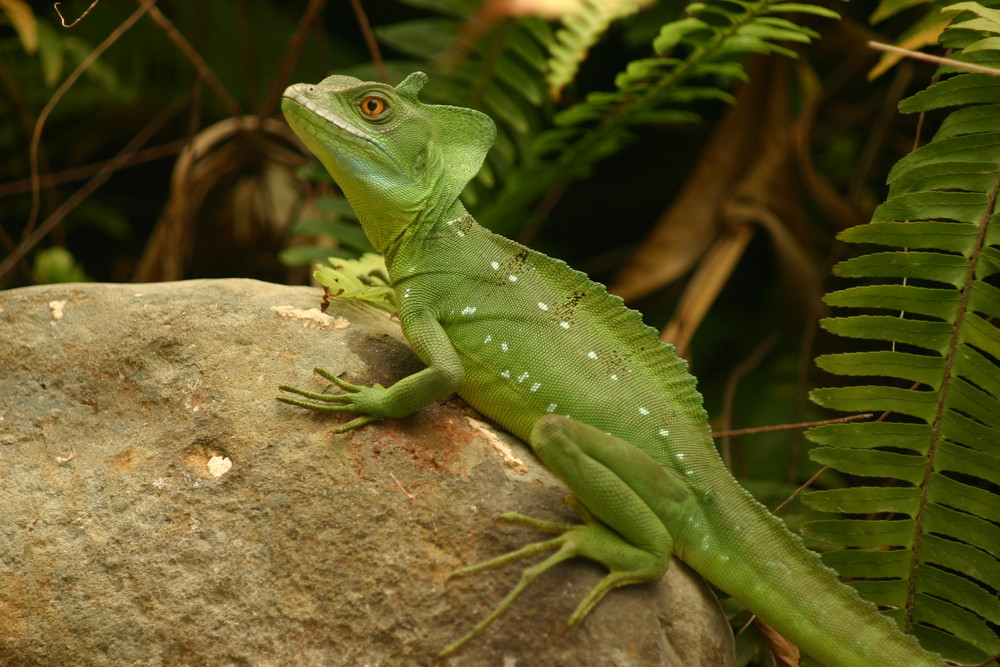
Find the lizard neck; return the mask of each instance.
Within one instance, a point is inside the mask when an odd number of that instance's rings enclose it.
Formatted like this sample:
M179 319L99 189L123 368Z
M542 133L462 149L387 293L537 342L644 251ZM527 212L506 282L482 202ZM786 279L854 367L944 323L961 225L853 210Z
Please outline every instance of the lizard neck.
M423 197L403 187L391 195L381 195L363 192L361 196L345 190L348 199L374 248L387 257L394 255L405 256L411 238L426 237L432 229L448 221L458 219L468 214L459 197L446 192L442 196Z
M389 274L394 283L402 278L432 268L425 265L428 258L434 254L435 247L439 245L442 239L455 233L454 229L456 225L462 228L475 225L475 221L460 202L456 201L443 215L430 215L405 226L393 237L386 240L384 246L379 249L384 256Z

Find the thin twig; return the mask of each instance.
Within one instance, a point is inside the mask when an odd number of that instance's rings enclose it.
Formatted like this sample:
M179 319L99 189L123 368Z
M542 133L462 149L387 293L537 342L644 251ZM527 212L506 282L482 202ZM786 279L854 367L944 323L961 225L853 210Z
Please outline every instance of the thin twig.
M712 437L720 437L726 435L732 436L753 434L784 430L799 429L831 424L856 421L873 417L873 413L864 413L840 418L819 421L756 427L732 430L725 430L712 433Z
M868 46L874 49L886 52L894 53L914 59L948 66L972 72L983 73L995 76L1000 76L1000 69L993 68L943 57L935 56L921 52L907 49L884 43L875 41L869 41Z
M121 24L99 45L84 59L56 91L41 111L36 122L30 146L29 161L32 186L32 206L28 222L22 236L27 237L35 226L40 211L40 196L38 158L41 132L50 113L63 96L85 70L125 32L131 28L141 16L151 9L156 0L141 0L141 6ZM0 268L0 277L6 272ZM7 267L8 262L4 261L3 267Z
M829 466L824 466L819 470L808 480L800 486L784 501L775 508L772 512L772 514L776 514L779 512L805 490L809 488L817 479L825 473Z
M728 427L732 422L735 395L737 387L746 374L757 367L776 342L777 337L772 334L759 343L748 358L739 364L734 370L726 382L723 395L723 423ZM723 440L721 447L721 454L724 462L729 470L733 469L731 444L730 439L734 432L727 428L720 433Z
M377 43L366 14L360 0L351 0L351 4L357 19L358 23L366 42L369 52L383 83L389 83L388 74Z
M73 27L89 14L100 1L101 0L95 0L76 20L69 24L68 25L59 8L62 3L58 2L54 3L53 7L60 19L62 27L67 28Z
M45 188L90 177L111 163L116 162L116 158L110 158L88 164L70 168L61 171L48 173L41 177L40 182L41 187ZM178 139L137 151L131 155L124 166L131 166L158 159L179 153L189 139ZM33 182L28 178L0 183L0 198L14 194L30 190Z
M280 97L286 85L292 69L298 60L306 40L306 36L316 17L321 12L327 0L311 0L303 14L295 31L288 41L288 46L285 51L269 90L264 99L258 112L258 116L262 118L270 116Z
M221 82L197 51L176 28L172 22L157 8L152 8L150 15L179 49L188 59L208 85L216 94L231 116L238 117L243 115L238 103ZM144 3L147 0L136 0Z
M50 231L67 215L109 179L112 174L130 161L135 153L148 141L160 131L169 119L178 112L187 101L187 97L181 97L132 138L128 144L110 161L104 164L98 173L64 202L32 233L21 241L17 248L0 263L0 279L4 276L22 257L47 236Z
M390 476L395 482L402 492L411 500L415 499L415 495L414 495L408 491L403 486L391 471Z

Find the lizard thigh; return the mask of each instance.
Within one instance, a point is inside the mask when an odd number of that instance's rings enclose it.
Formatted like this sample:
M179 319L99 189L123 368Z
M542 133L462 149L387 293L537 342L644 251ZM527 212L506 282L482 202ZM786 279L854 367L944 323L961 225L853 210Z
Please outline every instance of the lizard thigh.
M663 496L676 492L675 485L680 482L657 462L632 444L568 417L550 415L540 419L532 429L530 444L543 463L566 483L575 497L584 507L625 542L651 557L647 565L651 579L659 578L666 569L670 559L673 540L663 521L652 508L663 501ZM660 494L656 501L650 494Z

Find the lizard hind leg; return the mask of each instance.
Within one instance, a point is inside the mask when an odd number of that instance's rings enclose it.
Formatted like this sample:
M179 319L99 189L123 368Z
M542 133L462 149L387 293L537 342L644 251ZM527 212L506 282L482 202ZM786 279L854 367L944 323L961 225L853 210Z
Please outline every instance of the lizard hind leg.
M452 577L465 577L546 551L557 550L551 556L524 570L518 583L496 607L468 633L447 647L438 655L442 658L453 654L484 631L489 624L504 614L520 594L543 573L569 558L583 557L602 564L610 571L583 599L569 618L568 625L572 626L584 618L609 591L620 586L659 580L669 565L672 540L662 521L650 508L640 495L600 460L605 449L633 446L588 427L581 433L590 441L583 445L576 441L581 434L578 423L573 423L569 429L562 428L563 424L551 420L546 425L533 431L531 444L547 466L563 479L575 494L569 503L581 517L583 523L570 525L551 522L511 513L502 515L501 520L529 526L545 532L559 534L555 538L531 544L488 561L457 570ZM600 441L594 450L594 439ZM663 469L650 459L659 471ZM631 540L629 535L642 536Z
M452 578L466 577L547 551L556 551L543 560L525 569L515 587L470 631L441 651L438 657L443 658L454 654L464 645L477 637L495 620L504 614L525 589L540 576L563 561L576 557L584 557L604 564L611 571L584 598L570 617L568 627L578 622L612 589L624 585L658 580L666 568L666 563L660 563L648 553L634 547L623 540L612 531L597 522L584 510L580 515L586 523L569 525L541 520L514 513L501 514L500 520L529 526L545 532L561 532L557 537L528 545L493 559L457 570L452 574Z

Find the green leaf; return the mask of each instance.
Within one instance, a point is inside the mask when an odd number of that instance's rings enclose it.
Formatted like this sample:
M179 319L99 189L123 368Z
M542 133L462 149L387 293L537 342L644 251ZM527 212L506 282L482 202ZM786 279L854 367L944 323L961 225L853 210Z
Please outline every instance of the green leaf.
M869 224L850 228L838 234L838 239L849 242L868 243L901 247L925 249L936 249L968 255L972 250L979 234L976 225L945 222L874 222Z
M872 222L938 220L949 220L961 222L978 223L984 216L988 200L984 192L955 192L925 191L923 192L912 192L893 197L877 207L872 216Z
M356 215L345 197L321 197L316 199L315 204L320 211L333 214L348 220L356 220Z
M684 38L695 32L711 30L709 24L698 18L690 16L666 24L662 27L658 36L653 42L652 46L655 53L663 54L677 46Z
M810 440L819 444L847 448L866 448L883 447L924 453L928 452L931 429L927 424L894 422L890 421L872 421L873 422L827 424L813 428L806 432Z
M812 399L825 407L846 412L859 412L863 410L882 412L883 411L907 415L929 422L935 415L937 400L937 392L919 391L879 385L869 385L815 389L811 394ZM848 472L855 472L837 468Z
M293 234L302 234L322 236L326 236L336 239L343 244L360 251L373 251L372 247L363 230L357 223L346 222L327 218L304 218L297 221L293 226L291 230ZM329 251L329 248L317 248L321 251ZM320 260L324 257L321 253Z
M940 356L920 355L898 351L879 351L844 353L817 357L816 362L819 367L828 372L840 375L859 376L880 376L900 378L927 385L935 389L939 389L943 373L943 360Z
M952 328L948 323L906 319L899 317L861 315L857 316L834 318L825 318L820 321L821 326L832 333L846 337L904 343L944 354L951 340Z
M869 18L870 23L875 24L887 19L907 9L924 4L928 4L931 0L880 0L876 9Z
M890 252L876 252L852 258L834 266L834 274L843 277L912 278L945 283L959 288L966 279L968 263L962 256L931 252L913 251L892 251Z
M459 22L451 19L437 18L423 18L387 25L377 26L374 31L379 42L409 56L424 59L430 59L444 50L458 36Z
M890 172L887 180L892 185L901 180L912 170L925 165L946 162L954 163L961 162L971 162L995 165L1000 164L1000 132L987 132L946 138L934 141L912 152L894 165Z
M810 458L821 464L830 466L843 472L859 476L894 478L917 484L922 481L924 473L924 461L922 457L875 450L848 450L820 447L810 451Z
M390 312L396 310L395 294L389 283L383 259L376 253L366 253L356 260L346 260L331 258L328 265L317 266L314 276L319 283L328 289L332 297L347 298L363 301Z
M948 289L917 287L909 285L870 285L850 288L829 293L824 298L824 303L834 307L879 308L921 314L949 321L954 319L958 310L960 295L956 290Z
M823 6L810 4L790 2L780 2L771 4L765 7L763 13L768 14L777 14L796 13L809 14L820 17L836 20L840 18L840 14L833 10Z
M965 52L967 53L986 50L1000 50L1000 37L990 37L977 41L965 48Z
M955 110L944 120L934 136L934 142L950 137L985 132L1000 132L1000 105L976 105Z
M915 516L919 507L919 491L913 487L854 487L847 489L834 489L804 493L801 497L804 503L811 508L826 512L859 515L882 513L904 514L910 516Z
M911 547L915 523L911 520L880 521L876 520L814 520L803 526L803 535L807 538L842 547L865 547L896 546Z
M1000 32L1000 10L989 8L977 2L959 2L942 8L942 13L947 13L970 12L986 21L986 26L982 29L994 32Z
M824 552L822 556L825 563L839 572L842 576L851 577L863 577L887 579L892 578L902 578L906 576L910 559L910 549L905 549L872 551L864 550L830 551Z
M996 625L1000 620L1000 601L982 588L965 578L937 568L927 567L920 567L918 571L918 580L920 584L920 588L930 595L940 598L961 600L963 605Z
M1000 102L1000 87L996 83L997 77L980 73L965 73L947 78L916 94L901 101L898 108L903 113L912 113L967 104L983 104Z
M335 256L348 258L357 256L358 253L347 248L333 248L310 245L303 245L289 247L279 252L279 259L285 266L301 266L325 261L331 256Z
M33 281L38 284L53 284L62 283L85 282L90 280L82 266L76 259L69 250L61 246L54 246L35 252L32 264Z

